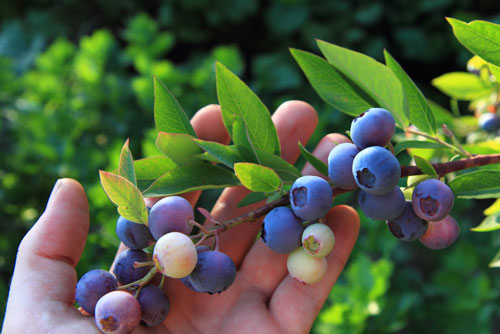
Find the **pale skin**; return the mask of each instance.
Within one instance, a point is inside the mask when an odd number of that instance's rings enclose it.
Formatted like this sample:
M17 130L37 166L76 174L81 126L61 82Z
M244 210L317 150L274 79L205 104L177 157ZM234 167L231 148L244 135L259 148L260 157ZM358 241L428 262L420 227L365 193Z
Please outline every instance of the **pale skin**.
M223 233L220 238L220 249L232 258L238 269L236 281L229 289L219 295L212 295L196 293L183 286L180 281L171 279L165 280L165 291L171 303L170 313L164 323L155 328L138 327L133 333L308 333L313 323L349 257L359 232L359 218L355 210L346 206L336 206L327 214L325 222L331 227L336 237L336 244L332 253L327 256L328 272L320 282L312 285L305 285L287 275L286 255L273 252L260 239L255 242L255 238L260 228L260 222L245 223ZM20 244L10 290L2 333L7 334L34 333L100 333L95 326L93 317L83 316L74 306L74 296L77 279L75 268L84 249L89 226L89 212L87 198L81 185L73 179L62 179L54 187L45 211ZM273 115L282 147L282 157L293 164L299 156L298 140L305 145L315 129L318 120L316 112L310 105L299 101L289 101L280 106ZM199 138L228 144L229 137L223 125L219 105L210 105L200 110L193 118L191 122ZM244 187L225 189L211 212L214 219L224 221L247 212L260 204L237 209L236 204L249 192ZM315 155L324 161L334 144L345 141L344 135L330 134L322 139L314 151ZM195 192L184 195L194 207L201 193ZM318 174L311 166L306 165L302 174Z

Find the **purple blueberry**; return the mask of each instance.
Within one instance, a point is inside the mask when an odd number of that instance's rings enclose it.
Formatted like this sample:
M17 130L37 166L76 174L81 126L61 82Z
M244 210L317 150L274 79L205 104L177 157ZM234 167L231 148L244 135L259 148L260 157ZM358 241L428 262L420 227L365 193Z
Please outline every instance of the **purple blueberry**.
M356 155L353 162L352 172L355 180L359 187L364 191L370 194L377 195L383 195L391 192L398 182L401 174L399 162L393 154L384 148L379 146L373 146L365 149Z
M404 210L399 216L391 220L387 220L387 224L389 229L393 235L402 240L407 241L412 241L417 239L421 237L425 232L428 226L427 221L421 219L414 213L412 205L410 201L407 201Z
M194 288L191 283L189 279L189 276L185 276L187 277L180 278L180 281L188 288L192 290L192 291L199 292L199 291ZM209 251L211 250L210 247L203 245L199 245L201 246L196 246L196 250L198 255L198 258L201 252Z
M270 211L266 216L263 221L261 233L261 237L268 247L274 251L280 253L289 253L293 251L301 245L301 238L303 230L304 229L301 220L295 216L291 209L287 207L277 207Z
M431 249L442 249L448 247L456 241L460 234L460 229L455 219L449 215L442 220L429 222L428 230L424 234L419 240L425 246Z
M162 289L155 285L147 285L141 289L137 299L140 305L142 312L141 323L147 327L155 327L162 323L168 314L170 306L169 300Z
M129 293L124 291L113 291L100 298L95 309L95 322L97 326L103 333L116 334L126 334L131 332L139 325L141 318L141 308L136 298Z
M370 194L364 191L359 191L358 196L358 202L363 213L368 217L375 220L390 220L400 215L404 209L406 204L406 201L403 193L399 187L395 186L389 193L379 196Z
M499 128L500 130L500 119L496 113L492 113L488 112L483 114L479 117L478 123L479 121L479 126L484 130L488 132L496 132Z
M328 158L328 175L335 185L347 190L351 190L357 188L357 186L352 173L352 166L354 158L359 152L359 149L353 143L343 143L334 147L330 152Z
M333 202L333 194L329 183L320 177L316 176L302 176L295 181L290 191L290 202L293 213L298 217L305 221L311 221L325 216Z
M117 289L117 282L114 276L109 272L104 270L96 269L88 272L81 277L76 286L75 298L77 303L87 312L93 315L95 312L95 307L99 299L106 294Z
M192 225L188 222L194 219L194 214L193 209L187 200L179 196L169 196L171 197L166 197L157 202L151 209L148 220L149 228L156 241L164 235L170 232L179 232L188 235L192 229Z
M117 221L116 229L116 233L121 242L122 242L128 247L132 249L142 249L147 247L151 245L155 242L155 238L152 235L149 229L146 225L133 222L126 219L120 216Z
M446 184L439 180L435 179L428 179L418 184L413 191L412 200L413 208L417 216L428 221L438 221L444 219L448 214L453 206L454 200L454 196L452 190Z
M350 134L353 141L356 146L361 149L364 149L371 146L385 146L391 139L395 132L395 119L389 111L381 108L371 108L366 111L353 120L351 125Z
M115 266L113 272L115 275L118 282L123 285L131 283L136 281L144 277L149 271L152 266L148 266L135 268L135 262L147 262L152 260L150 255L141 250L127 249L119 254L116 260Z
M198 260L195 268L189 276L189 280L191 284L196 291L210 293L210 294L219 293L225 290L234 282L236 275L236 268L234 263L228 255L218 251L206 251L199 253Z

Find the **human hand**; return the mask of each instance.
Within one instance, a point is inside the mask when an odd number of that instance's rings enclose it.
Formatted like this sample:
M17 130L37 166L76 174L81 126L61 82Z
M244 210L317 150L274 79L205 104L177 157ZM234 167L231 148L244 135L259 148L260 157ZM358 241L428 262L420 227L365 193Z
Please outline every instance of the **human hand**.
M255 242L261 224L249 223L240 225L223 233L220 237L220 250L232 258L238 270L235 282L229 289L218 295L196 293L183 286L179 280L167 279L164 287L171 304L170 312L164 323L155 328L138 327L133 333L304 333L308 332L347 260L357 238L359 227L359 218L355 210L346 206L337 206L330 210L325 221L332 229L336 237L335 249L327 256L328 272L320 282L312 285L305 285L291 278L287 272L286 261L287 255L273 252L259 239ZM54 188L44 213L20 244L2 333L99 333L92 317L83 317L73 305L77 279L75 268L85 245L89 222L88 204L83 188L75 180L63 179L58 182ZM302 102L292 101L281 105L273 116L282 147L282 157L292 164L299 157L298 140L305 144L314 131L318 118L312 107ZM193 117L192 124L198 136L202 139L228 143L229 137L223 125L219 107L212 105L202 109ZM236 209L237 204L249 192L244 187L233 187L224 191L213 208L212 217L219 221L225 221L256 208L259 204ZM332 147L345 137L333 134L322 139L313 153L325 162ZM199 197L199 191L185 195L193 206ZM315 174L314 169L306 164L302 174Z

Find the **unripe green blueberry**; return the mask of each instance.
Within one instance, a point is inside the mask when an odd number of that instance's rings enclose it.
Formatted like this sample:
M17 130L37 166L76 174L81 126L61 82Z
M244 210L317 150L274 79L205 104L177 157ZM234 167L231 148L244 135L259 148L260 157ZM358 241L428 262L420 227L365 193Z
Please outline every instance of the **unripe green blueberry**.
M166 276L174 278L180 278L188 276L195 268L197 261L197 252L195 246L190 238L185 234L178 232L171 232L162 236L156 243L153 253L153 260L159 272Z
M323 257L329 254L333 250L335 243L335 237L333 232L326 224L317 223L309 226L305 229L302 235L302 245L305 251L310 255L317 258Z
M325 257L318 258L310 256L301 246L298 249L288 255L287 262L287 266L290 276L299 281L306 284L313 284L319 282L325 275L327 271L327 261Z

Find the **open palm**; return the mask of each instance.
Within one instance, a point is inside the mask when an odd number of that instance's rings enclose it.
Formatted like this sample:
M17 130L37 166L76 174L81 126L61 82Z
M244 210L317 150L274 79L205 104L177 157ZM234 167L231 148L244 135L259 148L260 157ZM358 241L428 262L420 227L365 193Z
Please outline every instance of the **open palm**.
M336 206L327 214L326 222L336 234L336 246L328 258L328 272L324 280L312 285L305 285L293 279L287 274L286 255L273 252L260 240L254 241L260 228L260 223L245 223L223 233L220 239L220 250L232 258L238 270L235 282L229 289L218 295L196 293L184 287L179 280L166 279L165 290L171 305L170 312L164 324L152 329L140 327L133 333L304 333L308 332L349 256L359 231L359 218L352 208L345 206ZM39 220L22 241L19 249L2 333L99 333L92 317L83 317L73 305L77 279L75 268L83 250L87 235L89 222L88 204L83 188L75 180L65 179L57 183L52 193L46 210ZM298 142L306 143L316 127L317 115L310 105L298 101L291 101L280 106L273 116L282 147L282 157L292 163L299 157ZM224 143L230 141L223 125L219 107L212 105L202 109L193 117L192 124L199 138ZM247 212L260 204L236 209L237 204L249 192L241 186L225 190L213 208L212 215L217 221L224 221ZM342 136L333 134L322 139L313 154L325 161L328 153L335 144L346 139ZM185 196L194 207L200 193L193 192ZM314 169L307 164L302 174L315 174Z

